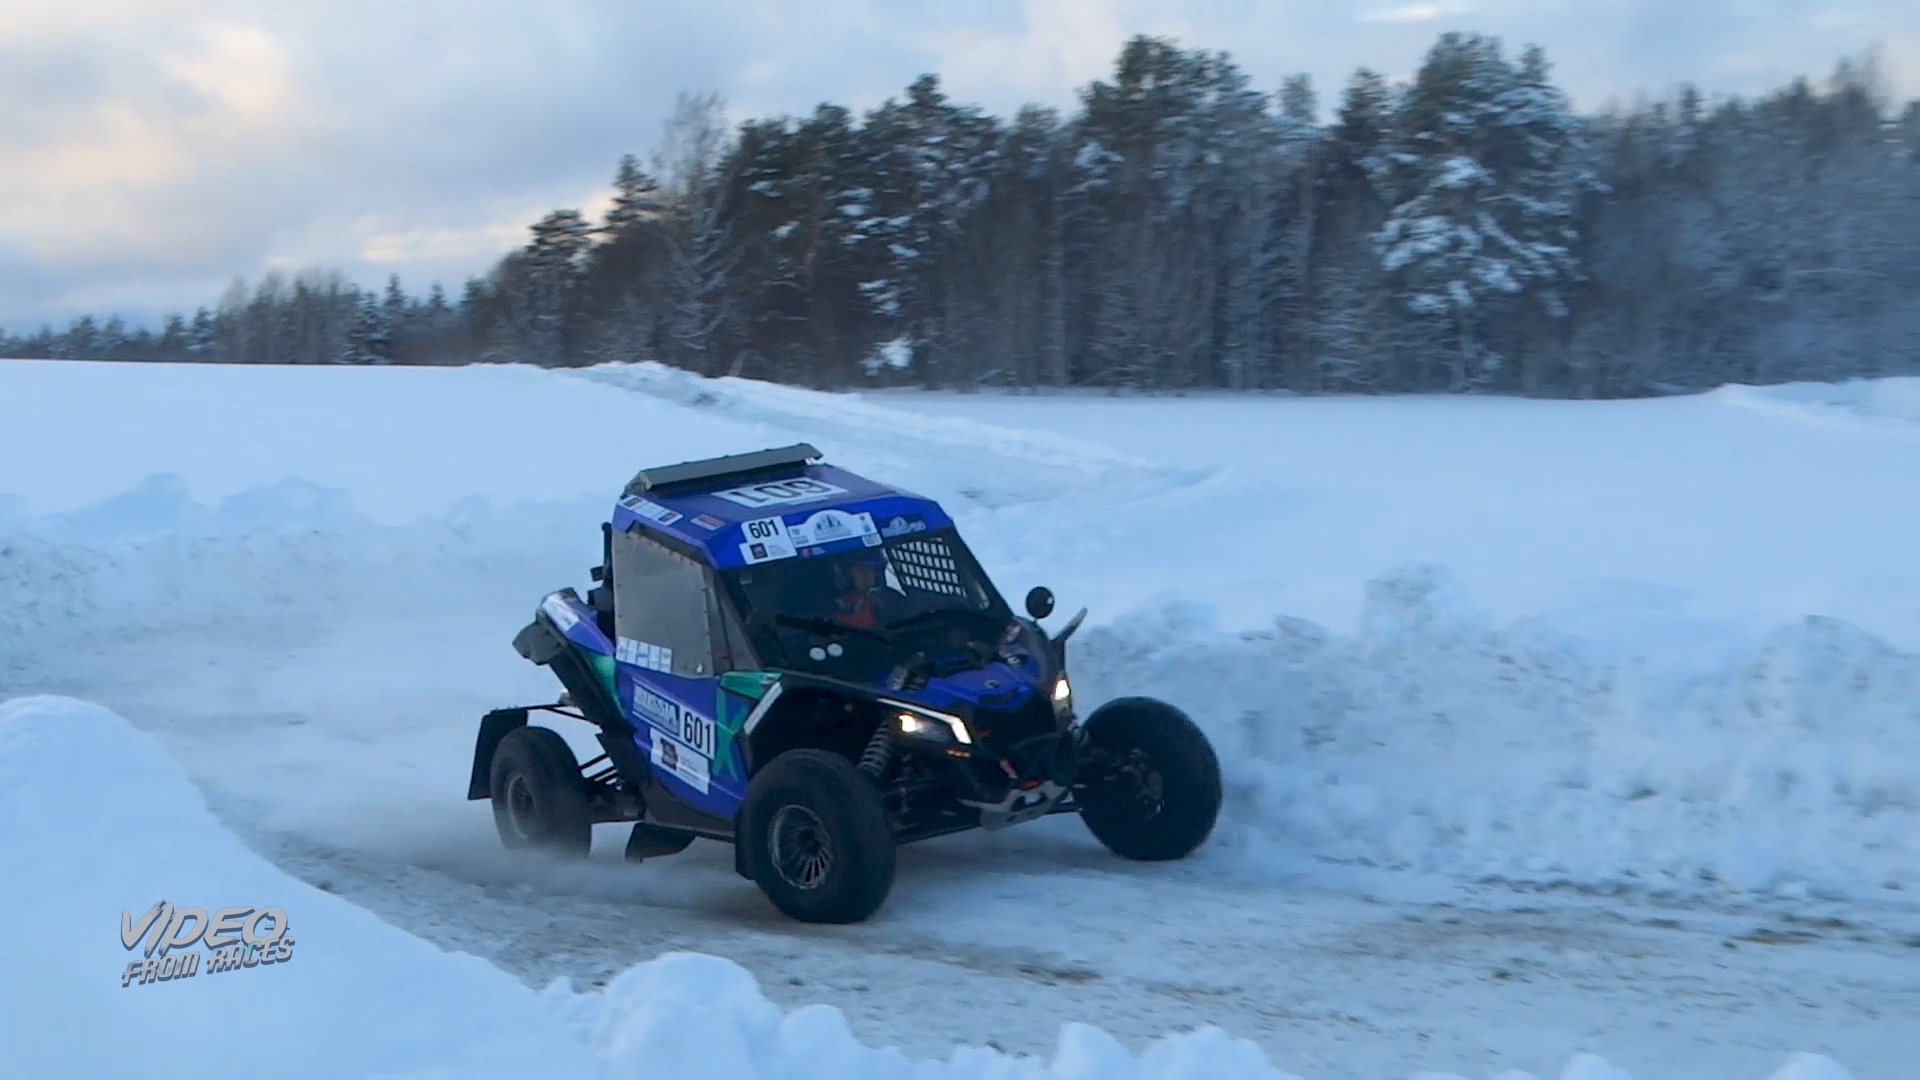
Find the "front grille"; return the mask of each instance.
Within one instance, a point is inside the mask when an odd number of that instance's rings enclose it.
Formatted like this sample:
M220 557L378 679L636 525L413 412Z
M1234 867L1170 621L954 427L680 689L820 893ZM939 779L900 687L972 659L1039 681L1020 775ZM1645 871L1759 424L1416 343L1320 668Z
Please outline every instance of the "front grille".
M1030 774L1051 755L1052 747L1051 737L1057 732L1057 725L1050 703L1043 694L1032 693L1025 704L1012 710L978 709L975 714L974 726L993 748L1007 755L1022 775Z

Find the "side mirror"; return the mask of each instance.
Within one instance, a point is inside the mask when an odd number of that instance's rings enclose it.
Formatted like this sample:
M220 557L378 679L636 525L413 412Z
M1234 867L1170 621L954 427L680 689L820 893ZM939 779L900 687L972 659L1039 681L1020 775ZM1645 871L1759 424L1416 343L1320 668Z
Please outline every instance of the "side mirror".
M1050 590L1043 586L1039 586L1032 589L1025 597L1025 607L1030 616L1036 620L1043 619L1053 612L1056 600Z

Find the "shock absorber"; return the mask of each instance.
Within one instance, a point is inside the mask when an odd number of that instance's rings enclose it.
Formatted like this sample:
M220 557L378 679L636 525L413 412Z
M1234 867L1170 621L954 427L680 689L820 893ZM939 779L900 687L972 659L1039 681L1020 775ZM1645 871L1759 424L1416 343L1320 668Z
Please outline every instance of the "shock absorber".
M894 751L894 745L887 724L883 722L877 726L862 754L858 768L877 784L883 781L892 762Z

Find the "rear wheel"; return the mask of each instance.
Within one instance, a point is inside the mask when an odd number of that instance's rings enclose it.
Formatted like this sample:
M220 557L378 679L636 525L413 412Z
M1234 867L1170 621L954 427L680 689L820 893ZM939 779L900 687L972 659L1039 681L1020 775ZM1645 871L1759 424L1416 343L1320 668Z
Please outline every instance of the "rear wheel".
M1088 753L1075 794L1082 805L1082 818L1098 840L1115 853L1139 861L1164 861L1186 857L1206 840L1216 821L1222 796L1218 760L1205 736L1185 714L1167 703L1145 698L1125 698L1103 705L1086 722Z
M496 827L506 848L534 850L572 858L586 857L591 845L591 824L586 786L572 751L557 733L547 728L527 726L514 729L500 740L491 762L489 779Z
M778 909L801 922L850 923L865 920L881 906L891 888L895 865L895 842L879 792L845 757L819 750L793 750L776 757L753 779L742 805L737 844L749 845L741 850L743 866Z

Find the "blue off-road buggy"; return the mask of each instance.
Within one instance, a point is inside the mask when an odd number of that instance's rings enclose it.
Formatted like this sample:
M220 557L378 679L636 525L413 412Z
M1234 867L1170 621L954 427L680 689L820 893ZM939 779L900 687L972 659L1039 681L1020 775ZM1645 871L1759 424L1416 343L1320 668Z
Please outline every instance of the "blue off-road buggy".
M819 451L805 445L644 470L630 484L604 528L604 556L586 600L570 589L550 594L513 644L525 659L550 667L565 688L557 704L494 710L481 721L468 797L490 800L505 845L584 856L594 823L633 822L628 858L676 854L699 836L734 843L736 870L757 883L782 912L808 922L857 922L875 912L891 889L897 844L975 828L996 829L1056 813L1079 813L1100 842L1131 860L1184 858L1210 835L1222 796L1217 759L1202 732L1178 709L1143 697L1115 700L1076 723L1063 648L1085 611L1050 638L1037 622L1052 612L1053 596L1041 587L1026 596L1027 620L1014 616L935 502L818 463ZM527 723L533 712L581 719L595 726L603 754L581 765L556 730Z

